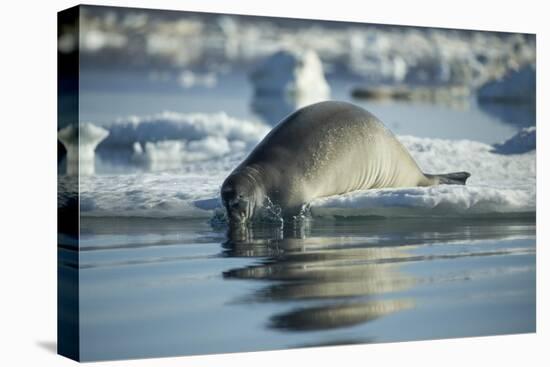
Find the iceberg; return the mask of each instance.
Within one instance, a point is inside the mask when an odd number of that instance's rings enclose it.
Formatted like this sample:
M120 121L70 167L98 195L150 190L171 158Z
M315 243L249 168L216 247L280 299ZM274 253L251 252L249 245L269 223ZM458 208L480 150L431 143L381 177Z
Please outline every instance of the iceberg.
M109 135L109 131L105 129L90 123L83 123L79 124L73 124L61 129L58 133L58 138L64 146L67 152L67 175L89 175L94 174L95 152L97 145L105 139Z
M488 101L496 102L529 103L534 103L536 96L536 72L534 64L529 64L517 70L512 70L505 74L500 79L491 80L482 85L478 91L478 100L483 102Z
M251 75L251 79L253 83L256 94L263 95L312 95L317 96L321 99L327 99L330 93L330 89L323 72L323 66L319 57L315 51L311 50L300 51L294 50L281 50L272 55L262 62Z

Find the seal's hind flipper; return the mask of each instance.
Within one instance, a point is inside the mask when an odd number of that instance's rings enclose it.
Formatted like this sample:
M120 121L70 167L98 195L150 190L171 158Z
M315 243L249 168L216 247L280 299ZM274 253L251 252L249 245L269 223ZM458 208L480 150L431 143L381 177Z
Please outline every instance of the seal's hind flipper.
M439 184L447 184L464 185L466 184L466 180L471 176L471 174L467 172L452 172L454 173L440 174L432 175L426 174L426 176L430 178L437 179Z

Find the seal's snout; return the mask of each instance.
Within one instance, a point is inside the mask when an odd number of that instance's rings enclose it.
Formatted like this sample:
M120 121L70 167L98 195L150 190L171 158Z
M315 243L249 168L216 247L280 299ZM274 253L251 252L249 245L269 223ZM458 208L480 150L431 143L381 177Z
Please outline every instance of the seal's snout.
M239 222L241 223L247 221L251 216L253 211L252 207L252 203L247 196L246 196L232 184L229 182L224 184L221 191L221 195L224 207L225 207L229 220L233 222Z
M247 220L249 216L248 210L249 204L248 206L248 201L242 198L238 198L231 200L227 203L226 208L229 217L232 220L243 222Z
M225 207L229 221L233 223L244 223L248 221L252 217L253 211L249 201L244 199L237 200L232 202L226 202Z

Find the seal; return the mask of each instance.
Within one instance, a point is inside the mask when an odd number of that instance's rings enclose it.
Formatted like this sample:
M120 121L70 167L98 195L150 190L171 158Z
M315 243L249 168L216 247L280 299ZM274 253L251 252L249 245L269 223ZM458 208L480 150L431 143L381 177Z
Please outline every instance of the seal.
M351 103L334 101L326 101L304 107L291 114L274 127L270 132L234 170L224 181L221 188L221 199L231 222L243 223L252 218L268 203L281 208L283 217L288 218L298 215L304 206L314 199L324 197L375 188L391 188L455 184L464 185L470 174L466 172L458 172L443 174L426 174L422 172L407 150L387 128L371 113Z

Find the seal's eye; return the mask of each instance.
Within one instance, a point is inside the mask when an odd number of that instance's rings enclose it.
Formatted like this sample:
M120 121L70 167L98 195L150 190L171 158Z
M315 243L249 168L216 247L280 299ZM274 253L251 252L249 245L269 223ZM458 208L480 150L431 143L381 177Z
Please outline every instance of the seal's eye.
M235 192L233 188L229 187L227 188L223 188L221 194L223 199L226 200L233 199L231 198L235 197Z

